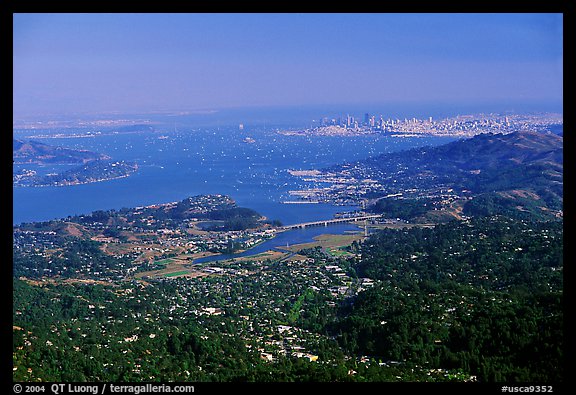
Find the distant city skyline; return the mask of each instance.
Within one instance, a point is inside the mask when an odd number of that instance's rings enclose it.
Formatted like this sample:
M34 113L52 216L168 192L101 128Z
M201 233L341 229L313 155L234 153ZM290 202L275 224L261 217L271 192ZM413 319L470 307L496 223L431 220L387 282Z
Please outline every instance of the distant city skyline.
M442 102L554 103L560 105L563 97L563 14L505 14L13 14L13 94L14 116L111 112L188 111L237 107Z

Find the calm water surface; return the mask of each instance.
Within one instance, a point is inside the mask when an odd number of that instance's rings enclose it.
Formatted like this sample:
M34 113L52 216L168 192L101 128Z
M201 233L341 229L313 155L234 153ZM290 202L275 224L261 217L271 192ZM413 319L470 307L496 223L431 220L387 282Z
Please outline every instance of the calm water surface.
M37 138L36 140L50 144L90 150L107 154L116 160L136 161L140 167L136 174L126 178L77 186L29 188L13 188L13 223L51 220L77 214L86 214L96 210L116 209L176 201L199 194L223 194L231 196L241 206L253 208L270 219L277 219L286 224L290 224L332 218L335 213L354 209L355 207L340 207L323 204L282 204L282 201L293 200L287 192L307 186L288 173L288 169L316 169L384 153L428 145L446 144L451 139L434 137L418 138L396 138L383 136L341 137L327 137L285 136L263 128L248 128L240 131L237 127L158 129L152 132L110 135L87 138ZM60 171L67 166L25 166L41 173ZM312 239L317 228L303 230L306 235L301 243ZM334 233L341 233L349 228L345 225L327 228ZM302 237L296 232L284 232L281 236L292 234L291 244ZM254 139L255 143L245 143L246 136ZM277 243L286 243L279 235ZM23 166L15 166L16 170Z

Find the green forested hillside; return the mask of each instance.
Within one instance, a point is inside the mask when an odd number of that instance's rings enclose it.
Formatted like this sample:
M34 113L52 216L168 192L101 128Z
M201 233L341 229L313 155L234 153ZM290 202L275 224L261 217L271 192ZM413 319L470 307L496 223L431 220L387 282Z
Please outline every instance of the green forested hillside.
M483 381L557 381L563 378L563 236L562 222L520 222L501 217L486 217L467 222L444 224L432 229L413 229L401 231L383 231L371 237L365 244L361 262L356 265L357 275L382 280L380 284L363 293L339 310L337 322L332 329L345 349L362 354L375 355L385 360L408 361L428 366L463 369Z
M14 380L87 381L403 381L557 382L564 380L563 287L563 222L523 222L500 217L488 217L462 222L453 222L430 229L385 230L373 235L360 246L361 256L338 257L320 249L301 251L309 258L305 261L249 261L227 264L222 275L191 279L169 279L147 283L133 281L81 282L33 282L14 279L13 352Z

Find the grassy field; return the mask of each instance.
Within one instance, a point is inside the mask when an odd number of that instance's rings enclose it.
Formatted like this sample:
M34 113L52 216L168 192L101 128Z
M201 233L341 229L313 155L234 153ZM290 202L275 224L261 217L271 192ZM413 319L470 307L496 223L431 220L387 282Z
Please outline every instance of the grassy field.
M166 265L173 262L174 260L171 258L166 258L168 259L164 259L157 261L155 261L154 264L159 265Z
M263 253L257 254L255 255L242 257L235 260L236 262L255 261L255 260L262 261L269 259L272 261L274 261L282 259L288 255L288 254L279 251L275 251L271 250Z
M183 275L190 274L190 271L188 270L181 270L183 271L172 272L163 274L163 277L172 277L179 276Z
M182 254L171 258L167 258L156 261L154 263L158 268L154 270L139 273L135 274L135 278L140 279L144 277L149 277L153 278L166 277L168 274L178 272L185 272L188 276L193 277L205 276L207 274L198 270L190 268L190 269L185 268L184 265L188 265L196 259L217 254L208 251L191 254Z
M149 277L154 278L165 277L169 276L173 273L179 273L178 275L194 272L196 271L192 269L188 269L183 266L184 261L180 261L173 258L168 258L157 262L153 262L157 265L158 269L144 272L138 273L134 276L137 278Z
M288 247L288 250L292 252L296 252L303 249L320 247L329 253L331 251L336 254L345 254L345 252L340 250L340 248L348 246L355 241L360 241L365 237L361 234L349 234L339 235L325 234L314 237L314 242L293 245Z
M105 253L116 256L125 254L129 254L139 250L140 256L134 260L138 263L144 262L159 257L167 251L161 252L165 247L160 244L145 244L136 242L132 243L128 242L129 243L111 243L103 244L101 248ZM181 254L185 252L184 247L175 247L170 249L169 253L177 254Z
M201 277L209 275L209 274L193 268L184 268L181 264L170 263L157 270L137 273L134 278L141 279L147 277L152 278L173 277L180 276L197 277Z
M331 255L335 257L339 257L348 255L351 254L347 251L342 250L343 247L341 247L337 249L331 248L327 248L326 251L327 252Z

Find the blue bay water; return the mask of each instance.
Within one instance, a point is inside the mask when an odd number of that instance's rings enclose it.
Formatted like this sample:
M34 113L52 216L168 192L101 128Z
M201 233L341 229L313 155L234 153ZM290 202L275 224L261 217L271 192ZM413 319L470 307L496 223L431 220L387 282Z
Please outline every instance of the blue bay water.
M129 177L90 184L60 187L13 188L13 223L43 221L101 210L116 209L177 201L199 194L222 194L231 196L240 206L252 208L270 219L278 219L285 225L331 218L336 213L356 208L324 204L282 204L287 200L295 200L289 196L289 190L296 190L308 185L288 173L288 169L318 169L341 163L420 146L444 144L452 140L438 137L412 138L397 138L377 135L356 137L321 136L317 137L280 135L275 130L258 127L239 129L237 125L229 127L196 128L179 126L176 131L172 126L160 127L150 132L107 135L87 138L35 138L45 143L95 151L106 154L117 160L136 161L140 169ZM50 167L37 166L36 170L43 172L55 171ZM246 136L255 139L254 143L245 142ZM344 231L330 227L331 232L340 233ZM308 240L315 235L310 230Z

